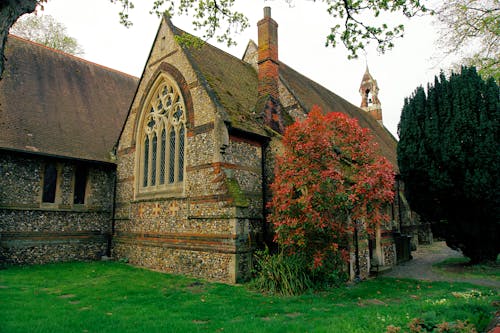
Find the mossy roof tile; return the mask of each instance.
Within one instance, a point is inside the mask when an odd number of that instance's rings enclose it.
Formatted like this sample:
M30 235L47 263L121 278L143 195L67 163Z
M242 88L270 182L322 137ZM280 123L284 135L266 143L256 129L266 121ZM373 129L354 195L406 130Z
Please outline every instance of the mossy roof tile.
M258 76L254 68L249 64L205 42L201 48L190 48L186 50L194 66L207 83L214 96L230 117L231 126L244 131L261 135L268 135L261 122L259 106L259 100L257 94ZM360 125L371 130L384 156L397 168L396 149L397 141L386 128L382 126L366 112L281 62L280 63L280 79L289 89L305 110L310 110L313 105L317 104L326 112L340 112L357 119ZM177 34L183 34L182 30L176 29Z

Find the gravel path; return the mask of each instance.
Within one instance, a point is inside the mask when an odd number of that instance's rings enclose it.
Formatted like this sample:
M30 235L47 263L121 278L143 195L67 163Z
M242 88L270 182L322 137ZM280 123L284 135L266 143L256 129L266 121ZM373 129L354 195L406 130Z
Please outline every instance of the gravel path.
M500 282L492 280L471 278L464 276L455 277L432 270L432 265L448 258L459 258L464 256L461 253L453 250L446 246L445 242L435 242L431 245L420 245L417 250L412 252L413 259L402 264L396 266L390 271L384 274L384 276L403 278L410 278L422 280L437 281L464 282L469 282L474 284L497 288L500 289Z

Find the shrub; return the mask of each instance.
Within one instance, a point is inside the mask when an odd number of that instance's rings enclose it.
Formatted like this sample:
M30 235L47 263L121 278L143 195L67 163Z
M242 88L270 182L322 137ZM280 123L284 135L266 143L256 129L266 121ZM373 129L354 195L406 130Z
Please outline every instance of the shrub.
M500 243L497 238L500 233L500 178L497 173L500 168L500 90L498 84L492 79L485 82L476 72L473 67L469 68L463 67L460 74L452 73L448 79L442 72L426 90L422 87L418 87L412 96L405 101L398 130L400 138L398 145L398 162L402 179L405 184L406 196L412 208L425 220L433 222L433 234L445 239L448 246L454 249L460 249L464 255L470 258L473 264L495 260L500 251Z
M254 269L255 277L252 282L252 286L259 291L266 292L273 294L288 295L297 295L302 293L313 285L307 270L304 256L299 254L291 255L286 255L282 252L274 254L270 254L267 247L265 250L257 251L254 256L256 262Z
M335 252L333 253L329 253L323 261L322 265L312 269L308 270L314 289L325 289L334 287L338 287L345 283L348 279L348 267L345 261L340 254Z
M307 257L303 254L287 254L283 251L274 254L270 254L267 248L265 250L257 251L254 256L255 262L254 272L255 276L251 283L252 287L260 291L272 294L287 295L299 295L309 289L319 290L333 287L337 287L347 281L347 277L346 266L343 259L331 253L332 257L325 260L323 265L315 269L309 269L307 262Z
M267 204L271 211L268 217L275 233L274 240L283 252L294 261L297 253L301 253L299 262L309 271L308 275L317 285L322 283L335 284L342 275L340 266L345 266L340 259L348 260L347 238L354 232L355 225L361 225L370 234L379 227L380 223L388 220L385 207L393 201L394 170L392 166L386 158L382 156L368 129L361 128L356 120L341 113L334 112L323 115L320 107L314 106L304 121L297 122L286 128L283 138L283 154L277 157L274 182L270 186L272 193L272 200ZM279 261L286 260L281 253Z

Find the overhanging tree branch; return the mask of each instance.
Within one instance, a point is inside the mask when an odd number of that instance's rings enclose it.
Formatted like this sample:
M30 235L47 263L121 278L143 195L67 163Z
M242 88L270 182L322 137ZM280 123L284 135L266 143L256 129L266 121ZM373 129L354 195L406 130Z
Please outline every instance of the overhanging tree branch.
M34 12L37 6L41 3L46 1L26 0L4 0L0 2L0 81L4 71L4 63L5 59L4 52L8 34L10 28L21 15Z
M392 47L395 39L403 36L404 28L402 24L391 27L384 23L372 25L367 23L361 17L369 12L375 19L383 12L391 13L398 12L408 17L414 16L421 12L427 12L426 7L417 0L320 0L328 6L327 11L335 21L343 21L344 25L338 24L334 25L326 39L326 45L336 46L338 41L342 41L350 53L348 58L357 58L357 52L371 42L375 42L378 46L379 51L384 52ZM214 38L219 42L224 42L228 45L236 44L233 38L235 33L240 32L249 27L248 19L244 14L236 10L234 5L237 0L153 0L151 12L160 16L166 14L170 17L177 15L189 16L193 18L193 25L196 30L204 32L200 38L205 40ZM0 52L3 56L3 47L8 29L20 15L34 11L38 5L48 0L3 0L0 7L6 9L1 11L3 26L0 26L2 42ZM127 27L132 25L128 11L134 8L134 2L130 0L108 0L112 3L120 5L119 18L121 23ZM3 70L3 57L0 66L0 70Z

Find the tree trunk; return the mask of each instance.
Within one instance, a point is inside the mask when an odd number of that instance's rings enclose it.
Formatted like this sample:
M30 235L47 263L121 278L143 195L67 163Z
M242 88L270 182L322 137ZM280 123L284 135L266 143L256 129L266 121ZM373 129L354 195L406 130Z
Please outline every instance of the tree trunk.
M6 60L4 54L5 45L7 40L8 33L10 28L16 21L21 15L28 13L32 13L35 9L39 2L35 0L2 0L0 3L0 81L4 71L4 61Z

